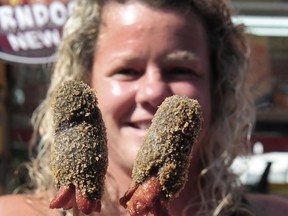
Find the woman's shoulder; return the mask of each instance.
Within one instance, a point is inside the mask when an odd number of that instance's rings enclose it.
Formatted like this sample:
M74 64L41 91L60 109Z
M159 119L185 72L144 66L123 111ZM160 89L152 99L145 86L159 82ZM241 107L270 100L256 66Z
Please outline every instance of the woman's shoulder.
M287 216L288 210L288 199L279 196L273 195L253 194L249 194L247 195L246 196L247 200L256 216L276 216L274 215L281 216Z
M0 208L1 216L12 216L16 215L27 216L36 216L40 215L55 216L59 215L59 211L49 209L49 203L42 198L37 195L18 195L10 194L12 195L8 195L0 196Z

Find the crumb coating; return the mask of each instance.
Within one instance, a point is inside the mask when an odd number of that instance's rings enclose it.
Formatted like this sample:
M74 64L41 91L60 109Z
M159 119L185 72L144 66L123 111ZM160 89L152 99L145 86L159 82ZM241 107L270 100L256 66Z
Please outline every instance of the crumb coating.
M93 90L85 83L78 81L65 81L57 90L53 107L53 116L55 133L51 156L51 170L54 177L55 184L58 189L62 186L72 184L79 188L84 196L92 200L101 199L104 189L104 184L108 163L108 152L107 145L106 130L101 113L97 105L97 99Z
M202 113L198 101L196 100L181 96L174 95L165 99L164 101L158 109L153 119L143 143L140 148L135 161L132 173L132 187L142 183L151 176L157 176L160 181L164 197L168 199L176 197L186 183L192 147L193 144L196 140L201 127L202 119Z

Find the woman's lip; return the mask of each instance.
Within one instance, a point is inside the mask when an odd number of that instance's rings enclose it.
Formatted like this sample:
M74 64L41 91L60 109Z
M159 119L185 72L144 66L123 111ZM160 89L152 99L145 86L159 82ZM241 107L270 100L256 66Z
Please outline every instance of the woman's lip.
M150 127L151 123L151 121L146 121L144 122L139 122L129 123L130 126L141 130L146 130Z
M135 133L136 133L140 136L145 136L147 133L147 131L151 124L151 121L146 121L144 122L130 122L125 124L125 127L131 130Z

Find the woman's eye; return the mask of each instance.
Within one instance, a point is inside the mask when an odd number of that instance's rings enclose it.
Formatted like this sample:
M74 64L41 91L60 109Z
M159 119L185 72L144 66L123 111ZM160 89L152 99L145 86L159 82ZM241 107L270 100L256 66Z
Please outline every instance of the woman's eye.
M116 72L115 72L113 76L120 80L126 81L133 80L139 78L140 75L141 77L141 73L137 70L132 68L123 68L125 69L121 69Z
M192 69L187 67L172 67L174 68L167 69L165 73L165 77L168 79L177 80L185 80L195 78L200 76L199 74Z

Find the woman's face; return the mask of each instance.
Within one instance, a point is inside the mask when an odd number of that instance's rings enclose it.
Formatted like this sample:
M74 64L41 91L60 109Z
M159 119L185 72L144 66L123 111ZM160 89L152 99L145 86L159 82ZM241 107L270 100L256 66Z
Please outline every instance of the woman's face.
M115 164L130 173L135 157L157 108L166 97L176 94L198 99L202 107L204 115L204 129L209 124L210 116L210 71L209 49L207 43L207 37L202 23L198 16L192 11L182 13L178 11L152 9L136 1L132 1L125 4L120 4L111 2L105 6L102 16L102 22L93 67L91 85L96 91L107 130L109 146L109 163Z

